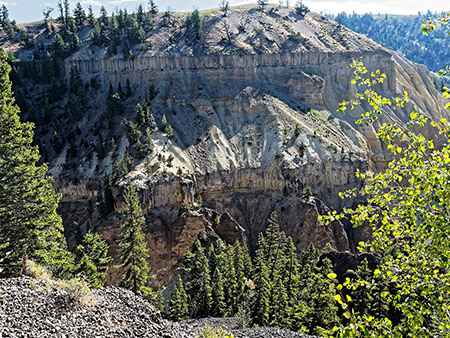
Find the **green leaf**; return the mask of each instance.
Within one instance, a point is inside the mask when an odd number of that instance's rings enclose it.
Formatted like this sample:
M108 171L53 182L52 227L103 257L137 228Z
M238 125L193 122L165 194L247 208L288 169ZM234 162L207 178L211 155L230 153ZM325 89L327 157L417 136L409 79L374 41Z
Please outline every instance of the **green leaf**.
M343 302L340 295L338 294L334 296L334 298L339 304L343 304Z
M326 276L330 279L334 279L337 278L337 275L333 272L330 273Z

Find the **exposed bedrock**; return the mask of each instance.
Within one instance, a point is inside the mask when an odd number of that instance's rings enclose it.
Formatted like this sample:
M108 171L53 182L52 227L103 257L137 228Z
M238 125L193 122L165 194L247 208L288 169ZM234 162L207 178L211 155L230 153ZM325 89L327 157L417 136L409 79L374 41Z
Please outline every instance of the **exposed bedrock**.
M337 221L326 227L316 218L330 210L352 205L358 201L341 201L338 192L361 185L354 174L357 169L380 168L386 165L390 155L376 137L376 130L382 122L389 120L405 123L414 104L431 117L447 116L442 97L436 90L427 70L408 61L399 55L381 51L329 53L322 52L242 55L144 57L127 61L116 59L92 60L68 60L65 65L67 70L74 65L78 67L84 80L98 78L105 88L130 80L138 102L150 85L154 84L158 93L151 106L154 150L149 161L156 172L148 174L143 161L137 163L133 171L114 187L115 211L106 221L100 219L95 205L101 179L94 173L78 179L76 185L61 178L56 183L63 196L61 207L66 231L72 249L78 236L90 228L98 228L111 245L111 255L118 257L119 213L123 205L122 189L127 184L133 184L138 192L146 219L145 227L152 271L157 274L156 286L167 284L175 268L182 265L182 257L199 237L205 244L220 239L227 243L247 241L251 249L255 248L258 232L265 230L270 212L277 211L280 227L292 237L297 248L302 251L311 242L322 249L328 243L339 252L354 249L355 243L370 237L368 229L353 229ZM354 122L366 107L344 114L335 112L340 102L353 96L358 89L351 83L352 69L348 66L353 58L361 58L370 72L379 69L387 75L387 81L377 88L386 96L391 97L408 90L412 102L404 109L389 112L372 126L356 126ZM157 128L164 114L174 131L174 139L169 139ZM111 155L97 165L105 174L111 167ZM161 162L157 155L174 156L171 167ZM118 151L123 153L129 141L122 135ZM108 281L113 284L120 276L113 268ZM421 132L430 137L435 136L436 130L424 128ZM310 198L301 197L308 187L314 196ZM203 207L195 205L197 195L202 195ZM183 203L193 205L192 211L181 210Z

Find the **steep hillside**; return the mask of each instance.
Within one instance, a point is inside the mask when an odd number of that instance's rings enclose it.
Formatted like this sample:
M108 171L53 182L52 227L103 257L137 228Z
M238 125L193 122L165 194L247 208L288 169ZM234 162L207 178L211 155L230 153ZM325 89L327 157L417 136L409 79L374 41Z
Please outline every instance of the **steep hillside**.
M446 13L418 13L418 15L377 15L367 14L361 15L354 13L351 15L344 13L329 17L354 31L363 34L369 38L390 49L403 53L408 59L418 63L426 65L431 71L438 72L447 66L450 59L450 43L448 39L448 34L444 26L437 26L435 31L430 35L424 35L420 28L421 24L428 19L438 19Z
M54 32L45 36L44 25L31 25L39 48L28 50L3 38L3 47L13 49L17 58L16 93L26 117L36 122L38 140L57 187L63 196L61 206L67 237L72 248L89 227L100 231L112 245L111 253L116 257L123 186L131 183L138 189L146 218L146 234L151 255L150 265L158 277L157 284L167 283L189 247L200 237L205 243L220 238L228 242L238 239L248 242L254 249L258 233L265 228L266 220L272 211L277 210L282 229L292 236L299 251L312 242L322 249L328 243L339 251L350 250L359 240L370 236L365 229L345 229L345 225L337 221L329 228L317 221L317 215L344 207L336 193L360 185L354 175L356 169L384 166L390 157L375 136L376 130L371 126L355 126L354 121L364 111L360 109L344 115L336 112L341 101L352 97L357 89L351 82L352 70L349 66L352 58L361 58L370 72L379 69L387 75L387 81L377 88L386 96L393 97L408 90L412 101L405 109L387 113L375 127L388 118L405 124L414 105L436 120L448 115L442 95L436 90L428 70L316 13L300 14L285 8L270 7L263 12L255 8L229 10L226 16L220 10L204 14L198 40L189 30L185 14L157 15L151 28L140 43L132 45L120 44L114 54L111 48L111 32L105 33L105 42L95 46L90 34L94 28L87 24L76 33L80 40L79 49L56 56L55 38L60 26L55 25ZM113 271L109 282L114 282L117 277Z

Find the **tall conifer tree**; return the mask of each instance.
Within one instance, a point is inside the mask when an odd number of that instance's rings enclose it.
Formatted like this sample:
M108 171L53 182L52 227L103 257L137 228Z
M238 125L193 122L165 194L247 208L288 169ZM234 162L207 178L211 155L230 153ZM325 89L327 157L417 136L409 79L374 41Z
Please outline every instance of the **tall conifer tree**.
M245 302L245 295L244 291L246 278L245 277L245 272L244 259L243 248L237 239L234 245L234 263L236 278L236 287L234 299L235 299L235 303L233 307L233 313L237 314L242 312Z
M291 326L294 315L295 304L296 304L298 298L300 277L299 272L299 265L295 247L292 238L288 237L285 247L285 251L284 255L286 259L285 269L283 274L284 282L285 287L288 301L286 312L286 322L288 326Z
M265 239L263 234L259 234L258 247L255 260L253 276L255 285L254 295L252 296L251 309L252 322L256 325L267 326L269 323L269 310L270 312L269 302L270 292L269 271L266 264L266 257L264 252L266 247Z
M211 279L209 265L204 249L198 240L195 242L193 254L188 252L186 265L191 277L188 286L188 291L191 297L191 301L192 313L194 317L204 317L208 316L212 305L212 296Z
M270 297L270 303L269 320L270 326L287 327L288 322L287 313L288 301L286 289L282 279L278 275L274 282Z
M225 300L223 284L223 278L222 274L217 266L216 266L213 273L212 280L211 285L212 283L212 315L216 317L221 317L225 315L225 311L226 307Z
M85 235L81 244L77 246L76 252L78 263L75 270L80 275L93 287L102 287L108 270L108 266L112 259L108 254L109 245L105 241L99 234L90 231Z
M171 320L177 321L189 318L189 297L186 292L184 288L183 282L180 275L178 275L176 286L176 290L171 299L169 303L168 315Z
M72 268L73 257L66 249L66 243L63 233L62 222L56 211L60 196L53 191L50 177L47 174L47 169L45 165L37 166L39 160L38 147L32 145L33 137L33 124L28 122L21 122L19 118L19 109L15 103L12 93L9 77L10 67L7 62L7 55L0 50L0 240L8 245L3 250L11 253L3 263L3 276L12 276L20 274L22 267L21 260L27 249L28 256L49 267L54 275L61 277L69 276Z
M224 269L223 273L225 282L224 283L225 288L226 310L226 316L234 316L237 312L237 305L238 287L237 278L235 266L234 261L234 253L235 249L234 246L229 245L224 252Z
M132 185L128 185L125 191L124 197L125 201L125 206L122 211L122 216L125 222L121 225L122 237L119 244L121 250L120 255L120 270L125 272L119 285L135 292L139 291L146 295L151 296L151 290L147 287L149 268L146 260L149 256L146 246L145 237L142 230L145 221L138 200L138 196Z
M242 249L243 254L244 258L244 267L245 277L248 279L250 279L252 271L252 262L250 254L248 247L246 243L244 243Z

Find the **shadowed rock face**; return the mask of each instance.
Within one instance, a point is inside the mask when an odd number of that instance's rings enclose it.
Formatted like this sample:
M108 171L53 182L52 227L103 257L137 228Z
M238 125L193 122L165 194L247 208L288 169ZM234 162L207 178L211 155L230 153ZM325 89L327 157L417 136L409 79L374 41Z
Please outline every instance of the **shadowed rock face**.
M219 15L204 23L212 33L202 43L203 52L187 45L183 38L171 46L164 45L166 27L153 32L154 51L137 53L134 60L122 60L117 56L109 58L96 47L83 47L64 62L67 75L72 67L77 67L83 80L97 79L102 89L91 111L86 112L83 128L87 129L100 120L109 83L115 87L129 80L135 96L127 101L131 105L143 102L146 90L153 84L158 93L151 103L151 116L148 125L153 131L154 150L147 160L156 171L148 175L143 159L126 178L114 186L115 212L102 221L95 204L103 176L111 170L112 153L101 161L79 162L70 183L61 169L65 163L65 155L50 161L50 172L57 178L56 186L63 196L60 208L70 246L74 247L78 236L90 228L98 228L111 245L111 254L117 258L117 241L120 236L118 214L123 206L122 190L126 184L133 184L138 191L146 220L146 234L151 257L150 264L157 276L156 285L166 284L188 248L200 237L206 244L218 239L231 243L237 240L247 241L251 249L255 248L258 233L264 230L271 212L276 210L281 228L292 237L297 248L302 251L311 241L321 249L328 243L338 251L348 251L359 241L370 237L370 231L347 229L338 221L327 227L317 221L317 216L358 202L340 200L337 192L361 185L354 175L355 170L378 169L386 165L391 156L375 136L380 123L393 120L403 125L408 121L414 103L435 120L448 116L442 96L434 88L433 81L426 68L419 66L357 34L353 33L313 12L301 19L281 8L279 13L264 14L250 10L231 11L226 19ZM352 98L359 88L351 83L353 71L349 66L353 58L361 58L369 72L379 69L387 75L387 80L376 88L384 95L392 98L407 89L412 102L403 109L389 111L372 126L355 126L354 121L368 108L363 106L345 114L336 112L341 100ZM218 26L224 19L236 38L225 47ZM164 114L174 131L174 138L169 139L158 129ZM124 153L129 143L121 129L116 131L119 156ZM289 35L291 30L308 39L307 43L297 45ZM158 159L158 155L174 157L171 168ZM191 213L179 213L183 203L194 205ZM251 25L263 25L262 34L254 34ZM314 198L301 198L307 187L313 192ZM195 205L196 195L202 195L203 207ZM108 282L113 283L120 275L113 271ZM435 131L424 129L426 137L434 137ZM135 119L135 112L127 114L126 118Z

